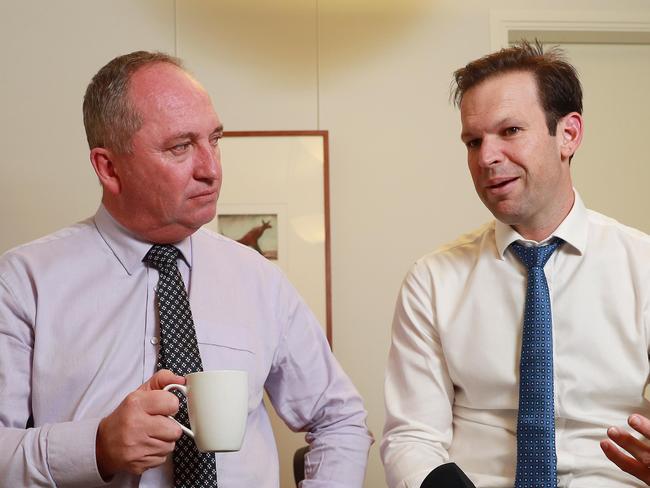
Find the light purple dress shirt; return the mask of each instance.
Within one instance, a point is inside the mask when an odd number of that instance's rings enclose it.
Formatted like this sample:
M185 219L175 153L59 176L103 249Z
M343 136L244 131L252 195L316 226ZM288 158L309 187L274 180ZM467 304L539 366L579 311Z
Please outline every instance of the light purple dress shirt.
M95 441L98 422L155 372L159 328L154 306L154 291L159 273L141 262L152 244L135 239L101 206L94 217L34 242L13 249L0 258L0 486L72 486L171 487L171 462L138 476L118 475L108 484L103 483L96 467ZM177 244L183 255L178 264L187 286L204 369L243 369L249 372L248 420L243 447L239 452L216 454L219 485L230 488L279 487L277 451L269 419L262 401L265 388L277 413L293 430L306 431L311 448L306 461L305 488L362 486L371 438L365 424L366 414L360 396L331 353L318 322L278 268L252 250L204 229ZM25 428L31 414L35 428Z

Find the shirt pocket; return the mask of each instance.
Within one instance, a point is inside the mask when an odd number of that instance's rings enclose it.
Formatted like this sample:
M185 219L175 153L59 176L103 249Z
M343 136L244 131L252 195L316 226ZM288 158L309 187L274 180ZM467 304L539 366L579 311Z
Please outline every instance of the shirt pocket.
M245 326L217 324L201 324L197 329L197 338L204 371L219 370L242 370L248 372L249 407L249 412L258 404L261 398L263 388L259 386L259 380L256 373L257 356L255 352L255 343L250 330Z

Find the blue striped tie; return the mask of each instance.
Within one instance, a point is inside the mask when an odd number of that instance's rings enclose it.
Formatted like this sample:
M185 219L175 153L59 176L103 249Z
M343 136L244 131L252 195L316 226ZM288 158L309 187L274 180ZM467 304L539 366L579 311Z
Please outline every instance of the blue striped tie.
M548 245L536 247L527 247L517 243L511 244L511 250L528 269L528 277L521 352L520 373L519 410L517 428L517 462L515 488L557 488L557 463L555 447L555 424L553 370L553 351L551 307L548 286L543 268L552 254L563 242L555 237Z

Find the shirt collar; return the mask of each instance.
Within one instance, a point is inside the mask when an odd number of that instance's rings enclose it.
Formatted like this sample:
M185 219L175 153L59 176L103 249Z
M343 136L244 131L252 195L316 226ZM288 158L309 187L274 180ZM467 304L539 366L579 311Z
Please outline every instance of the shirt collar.
M577 191L574 188L574 193L575 197L573 206L569 213L561 223L549 237L556 237L560 238L573 248L580 256L584 253L587 241L588 225L587 211ZM495 224L495 238L499 259L505 259L505 252L512 242L519 241L529 242L509 225L497 220Z
M94 223L100 235L111 250L114 255L129 275L133 274L139 267L143 266L142 260L154 243L141 240L137 236L117 222L110 214L102 204L101 204L94 217ZM191 236L179 242L172 244L181 251L181 256L191 269L192 263L192 245Z

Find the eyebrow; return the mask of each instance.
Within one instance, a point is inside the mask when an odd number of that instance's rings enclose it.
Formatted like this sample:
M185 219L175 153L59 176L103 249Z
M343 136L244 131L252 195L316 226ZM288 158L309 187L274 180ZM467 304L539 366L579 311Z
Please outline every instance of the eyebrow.
M474 132L464 131L462 131L460 136L461 142L466 142L467 140L471 140L476 138L477 137Z
M174 135L170 137L170 140L185 139L195 139L198 137L198 133L190 131L186 132L182 132ZM216 134L223 133L223 125L218 125L210 134L210 136Z
M501 119L500 119L496 125L497 127L501 127L508 126L508 127L517 126L521 125L521 122L518 122L516 118L511 116L507 116Z
M463 131L462 133L461 131L460 137L461 141L465 141L468 138L474 137L473 136L471 133Z
M505 126L512 127L516 126L518 127L522 125L517 119L509 115L502 118L495 123L490 125L493 127L500 128ZM462 142L466 139L472 139L478 137L473 134L475 133L468 131L462 131L460 137Z
M212 136L218 135L220 138L223 134L224 128L222 124L218 126L210 133L209 137L214 137Z

